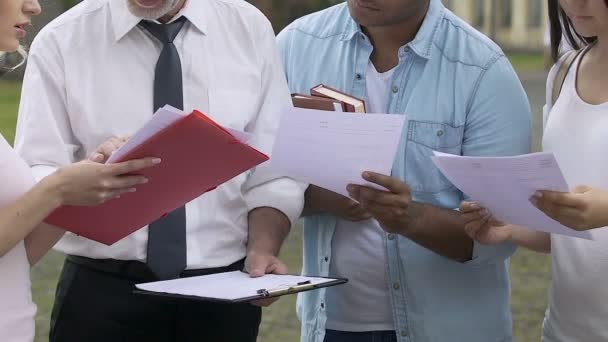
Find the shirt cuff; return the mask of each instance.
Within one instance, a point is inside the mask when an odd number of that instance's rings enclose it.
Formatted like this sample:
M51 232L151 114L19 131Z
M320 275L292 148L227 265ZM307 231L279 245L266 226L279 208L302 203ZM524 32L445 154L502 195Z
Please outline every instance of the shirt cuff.
M304 194L307 184L297 182L288 178L279 178L255 187L247 191L244 196L249 212L257 208L268 207L278 210L288 217L292 226L297 222L302 212L304 205Z
M465 263L471 265L480 265L497 264L505 261L511 257L515 252L517 248L517 245L511 242L507 242L497 245L486 245L473 241L474 245L472 259Z
M53 166L43 165L36 165L31 167L31 170L35 180L37 182L41 181L44 178L48 176L58 170L58 168Z

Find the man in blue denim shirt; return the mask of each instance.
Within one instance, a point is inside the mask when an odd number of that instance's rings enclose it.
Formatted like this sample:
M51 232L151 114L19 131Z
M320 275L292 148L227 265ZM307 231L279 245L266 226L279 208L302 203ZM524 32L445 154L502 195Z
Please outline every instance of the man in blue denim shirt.
M302 342L363 342L384 341L417 342L488 342L512 340L508 260L516 248L511 244L490 247L476 244L466 237L457 208L463 196L435 167L430 158L433 150L470 156L501 156L529 153L531 141L531 115L526 96L512 67L499 47L446 9L439 0L349 0L344 3L297 20L283 31L278 38L287 77L292 92L307 93L311 87L322 83L367 100L369 112L406 114L409 118L390 177L376 174L366 175L369 181L383 185L391 191L380 191L365 187L349 186L349 192L359 203L314 186L308 188L304 237L304 274L345 277L351 279L347 285L303 294L298 298L298 310L302 325Z

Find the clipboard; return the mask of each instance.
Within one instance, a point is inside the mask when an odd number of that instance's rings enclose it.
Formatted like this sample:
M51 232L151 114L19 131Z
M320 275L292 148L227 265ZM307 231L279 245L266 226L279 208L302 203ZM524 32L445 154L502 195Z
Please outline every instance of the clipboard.
M310 280L305 280L292 283L284 282L280 286L270 287L262 287L255 289L251 295L240 296L236 298L219 298L215 296L195 295L182 293L187 291L176 291L176 287L172 286L171 281L175 284L181 281L186 282L192 282L193 287L197 280L203 285L207 277L212 282L212 276L236 274L249 277L245 272L236 271L213 275L187 278L144 284L138 284L133 293L139 295L143 295L195 301L240 304L264 299L273 298L315 290L323 288L341 285L347 283L349 279L341 278L319 277L311 277L296 275L269 275L265 276L283 277L297 279L310 278ZM162 290L149 290L138 288L143 285L146 287L158 288ZM253 281L262 278L248 278ZM235 289L239 286L235 284Z

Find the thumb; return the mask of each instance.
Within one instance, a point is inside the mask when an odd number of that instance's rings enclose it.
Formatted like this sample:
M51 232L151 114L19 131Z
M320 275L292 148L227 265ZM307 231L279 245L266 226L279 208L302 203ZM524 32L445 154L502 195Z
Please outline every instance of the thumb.
M103 162L105 158L103 154L99 153L95 153L89 157L89 160L93 162L100 163L102 163Z
M581 185L576 187L573 192L579 194L585 193L590 191L591 189L591 187L585 185Z

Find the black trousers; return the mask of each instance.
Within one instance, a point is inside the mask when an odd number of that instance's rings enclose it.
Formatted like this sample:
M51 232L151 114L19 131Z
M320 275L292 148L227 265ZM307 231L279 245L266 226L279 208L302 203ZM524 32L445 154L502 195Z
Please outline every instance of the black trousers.
M183 341L210 342L252 342L256 341L261 320L261 308L247 304L225 304L201 302L133 294L134 284L156 280L143 263L131 261L98 260L69 256L65 262L58 285L52 316L49 342L179 342ZM224 268L184 272L184 277L216 273L244 269L242 261Z

